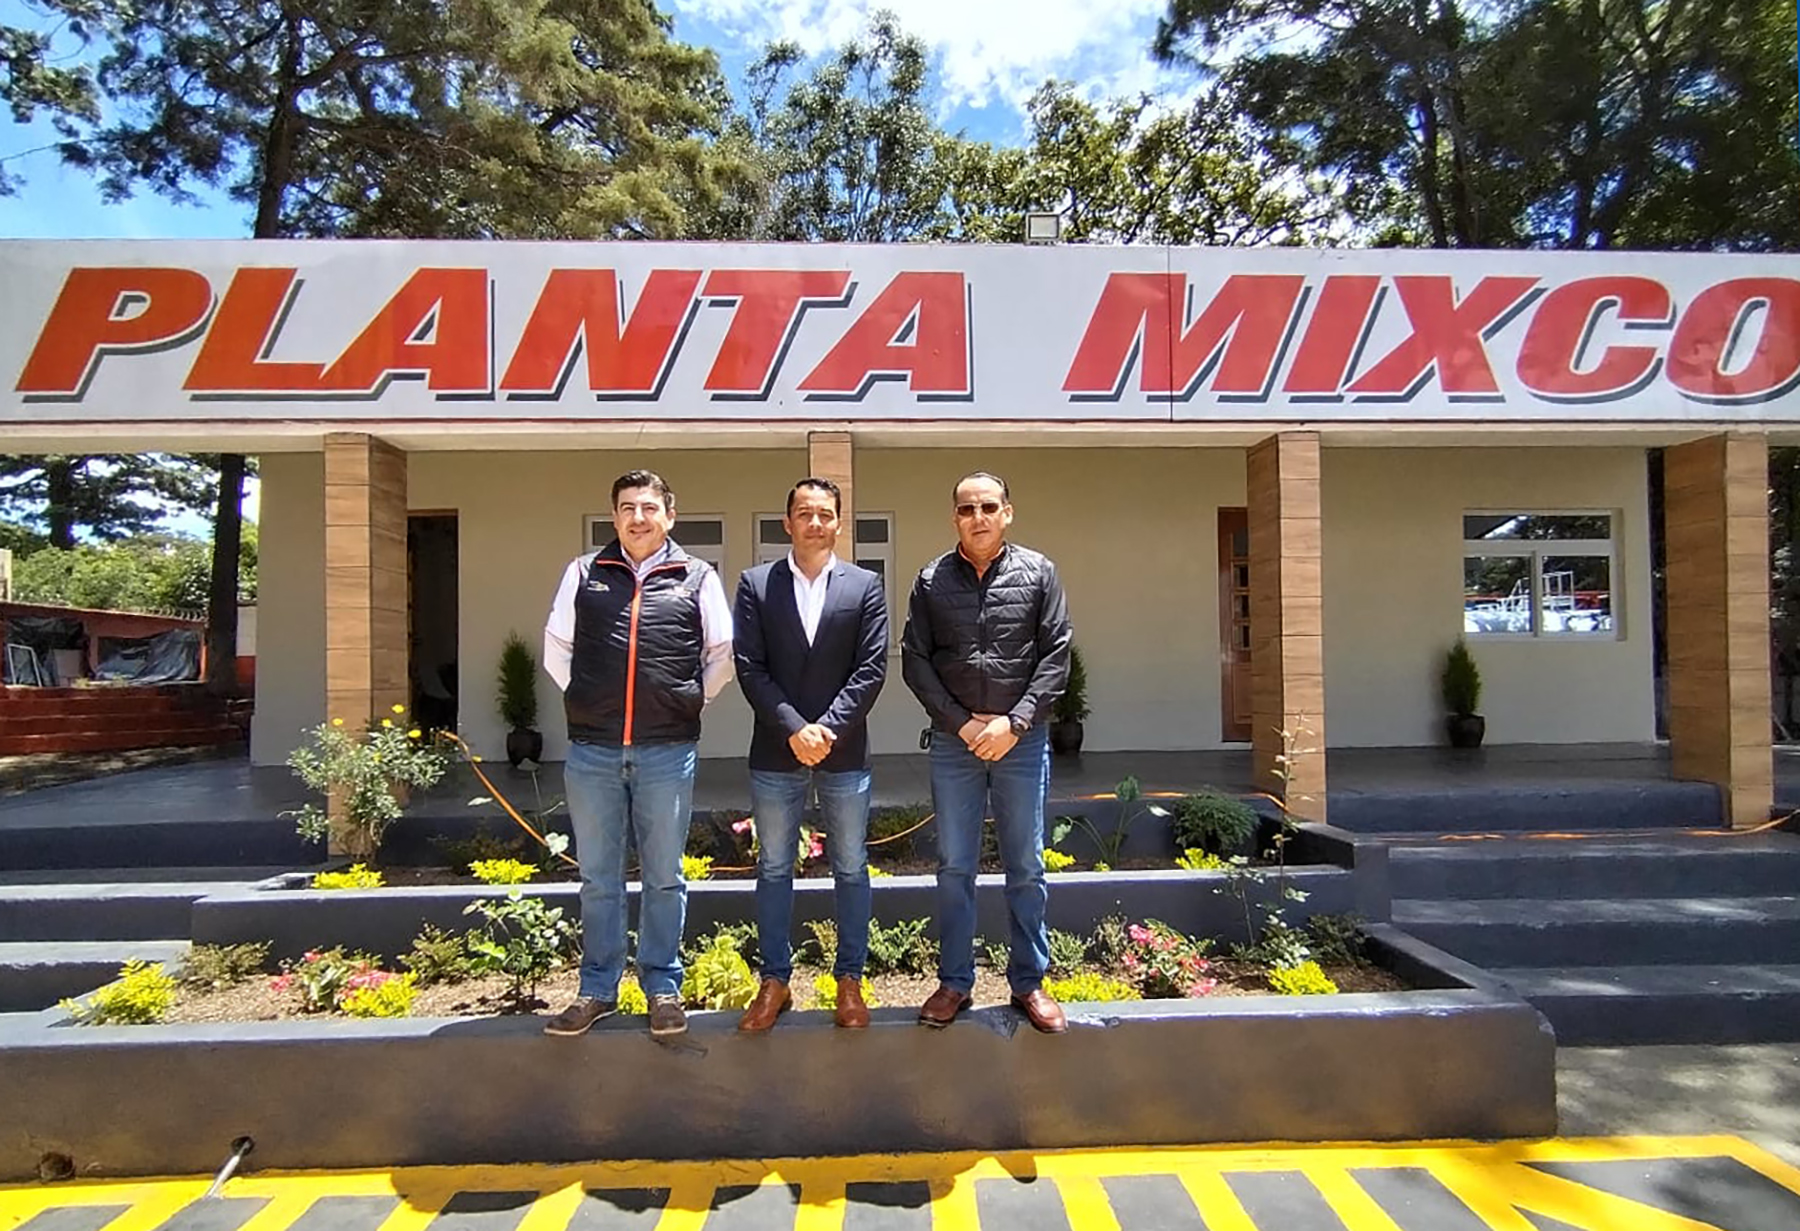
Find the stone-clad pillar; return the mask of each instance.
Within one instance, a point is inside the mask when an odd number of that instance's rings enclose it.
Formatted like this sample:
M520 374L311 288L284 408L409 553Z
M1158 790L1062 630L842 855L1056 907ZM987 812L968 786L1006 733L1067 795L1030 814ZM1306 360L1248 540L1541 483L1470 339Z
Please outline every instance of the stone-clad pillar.
M837 484L841 490L841 530L838 553L842 558L855 559L854 445L851 435L846 432L812 432L808 434L809 476L827 479Z
M1728 823L1739 828L1767 822L1774 797L1771 734L1767 442L1761 434L1730 431L1671 448L1664 455L1664 514L1666 559L1669 728L1674 774L1715 783L1723 789Z
M359 728L371 718L385 715L393 704L408 704L407 466L405 453L364 433L331 433L325 437L326 683L328 716Z
M1296 761L1287 799L1295 814L1321 821L1326 819L1326 791L1320 501L1320 447L1317 433L1293 432L1270 437L1249 450L1247 457L1247 497L1249 534L1253 755L1257 786L1278 794L1282 783L1274 776L1285 747L1280 731L1294 732L1296 747L1309 750Z

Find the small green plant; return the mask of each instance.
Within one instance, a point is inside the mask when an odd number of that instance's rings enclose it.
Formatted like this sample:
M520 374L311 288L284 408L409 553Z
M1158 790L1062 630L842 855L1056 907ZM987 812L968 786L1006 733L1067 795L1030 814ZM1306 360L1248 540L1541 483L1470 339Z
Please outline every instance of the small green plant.
M875 974L893 973L924 974L934 969L938 952L938 945L925 935L930 920L921 918L902 921L886 928L872 920L869 931L868 970Z
M419 992L418 977L411 973L402 975L384 971L373 971L352 978L338 1001L339 1007L348 1016L359 1018L396 1018L409 1016Z
M1130 949L1129 922L1123 915L1111 914L1102 918L1096 926L1089 947L1095 961L1107 969L1115 969L1121 965L1122 956Z
M1004 942L989 943L977 936L974 947L982 954L987 966L996 971L1004 971L1010 963L1010 947Z
M1048 936L1050 959L1049 967L1050 971L1063 976L1071 975L1087 960L1088 940L1084 937L1056 929L1049 929Z
M628 977L621 980L617 993L619 1013L629 1015L646 1015L648 1011L648 997L635 978Z
M827 971L817 974L814 978L812 984L813 999L810 1008L829 1010L835 1009L838 981L836 976ZM866 1007L871 1008L879 1007L880 1003L868 978L864 977L861 981L861 989Z
M1242 800L1212 789L1205 789L1183 797L1173 807L1172 832L1178 849L1198 848L1220 856L1239 851L1252 843L1258 826L1257 812Z
M1111 831L1104 832L1085 815L1058 816L1052 830L1050 845L1058 848L1074 829L1082 830L1097 848L1100 856L1094 870L1108 870L1118 861L1131 826L1142 815L1168 816L1168 810L1159 805L1143 801L1140 783L1135 776L1128 776L1117 784L1114 794L1119 805Z
M1448 712L1460 718L1478 714L1482 685L1479 668L1463 637L1459 636L1446 655L1440 682L1443 702Z
M684 854L681 858L681 870L684 881L704 881L712 878L713 857Z
M1081 722L1091 714L1088 698L1088 680L1083 657L1079 646L1070 644L1068 674L1064 691L1052 705L1051 718L1052 722Z
M1317 914L1308 919L1306 925L1309 946L1320 963L1334 965L1360 965L1366 962L1364 951L1366 939L1360 916L1352 914Z
M719 923L712 933L695 939L682 949L683 964L689 964L721 941L726 942L733 950L749 959L757 935L755 923L749 922L735 924Z
M747 1007L754 998L758 985L745 958L730 935L722 931L686 966L681 992L682 1000L691 1007L699 1009L725 1009L740 1010Z
M510 994L516 1003L535 996L538 983L562 965L577 933L574 925L564 918L561 907L550 907L543 899L525 897L516 886L502 899L487 898L470 903L463 912L480 914L487 925L468 933L467 946L482 973L502 973L512 980Z
M417 976L420 985L462 982L478 974L480 965L468 949L464 934L446 932L428 922L412 943L411 950L400 959L402 965Z
M267 941L229 945L198 944L191 947L182 964L178 981L184 986L196 990L219 990L243 983L262 971L268 959L271 946Z
M348 890L380 888L384 886L383 874L378 870L371 870L360 862L341 872L323 872L315 874L311 881L311 888L321 890Z
M1197 848L1188 848L1175 859L1176 866L1181 869L1191 871L1226 871L1230 866L1226 860L1208 851Z
M496 886L518 885L528 882L540 870L534 865L510 858L475 860L468 865L471 874L484 884Z
M271 990L284 993L294 988L300 992L303 1011L310 1013L327 1012L337 1008L341 997L350 986L352 980L379 970L379 963L373 956L360 952L348 952L339 945L328 949L307 951L298 962L283 962L283 972L270 981Z
M331 811L312 803L282 815L295 817L299 834L309 841L325 840L335 829L343 847L352 857L367 859L374 855L388 826L403 813L399 791L433 786L446 768L446 757L405 722L405 706L395 704L392 715L369 725L359 736L339 717L313 729L308 743L292 752L286 761L308 788L332 800Z
M503 723L508 729L530 729L535 727L539 709L536 689L537 663L528 644L515 632L509 632L499 657L496 693L499 712Z
M1338 987L1322 970L1316 961L1306 961L1298 965L1272 968L1267 975L1272 990L1284 995L1300 995L1333 994L1339 991Z
M1160 921L1151 919L1127 927L1127 948L1120 960L1120 968L1147 998L1176 998L1205 996L1216 988L1216 981L1208 976L1209 964L1204 956L1210 946L1210 939L1195 939Z
M871 863L866 866L867 875L871 880L889 878L892 874Z
M1068 1003L1142 1000L1142 994L1128 981L1112 978L1094 971L1078 971L1065 978L1047 978L1043 984L1045 991L1058 1001Z
M872 810L868 822L867 839L870 846L880 848L894 859L907 859L913 855L920 826L933 815L933 808L928 802L903 805L883 806Z
M66 999L59 1004L79 1025L131 1025L156 1024L165 1020L176 996L177 981L166 972L162 964L132 959L121 967L117 981L80 1000Z
M1233 955L1239 959L1271 969L1291 969L1312 961L1314 955L1308 942L1307 933L1287 923L1278 909L1267 912L1262 933L1254 944L1235 948Z
M1062 872L1074 865L1076 861L1074 857L1051 847L1043 850L1043 860L1046 871L1050 873Z
M812 936L812 945L815 951L817 964L828 970L834 966L838 947L838 933L834 920L813 920L806 922L805 926Z

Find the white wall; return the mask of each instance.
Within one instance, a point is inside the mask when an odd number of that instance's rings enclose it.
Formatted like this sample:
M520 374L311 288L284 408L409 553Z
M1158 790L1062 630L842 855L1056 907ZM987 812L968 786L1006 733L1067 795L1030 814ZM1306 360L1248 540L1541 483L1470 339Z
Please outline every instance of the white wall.
M1322 456L1322 498L1327 737L1332 746L1423 745L1443 742L1438 679L1443 656L1462 628L1462 514L1465 509L1576 510L1614 511L1620 561L1612 585L1621 628L1616 640L1587 637L1468 642L1482 671L1488 743L1649 741L1654 730L1646 469L1643 449L1533 447L1504 449L1331 449Z
M255 674L256 705L252 728L252 761L257 764L280 764L301 741L304 731L325 719L324 467L322 454L267 453L258 458L262 489L259 522L257 641L260 647Z

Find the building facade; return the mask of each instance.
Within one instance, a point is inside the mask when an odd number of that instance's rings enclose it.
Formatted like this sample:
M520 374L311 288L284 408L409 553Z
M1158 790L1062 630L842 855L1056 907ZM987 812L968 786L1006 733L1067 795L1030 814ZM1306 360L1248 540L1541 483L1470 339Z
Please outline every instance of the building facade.
M321 719L448 703L476 748L499 749L494 666L509 631L535 642L562 566L610 537L609 484L624 469L654 467L678 493L677 540L735 575L787 547L778 520L790 484L809 472L838 480L849 504L844 552L887 576L897 632L911 575L952 543L951 484L978 467L1007 478L1018 515L1011 536L1058 560L1091 683L1090 749L1205 749L1249 741L1264 773L1297 722L1328 747L1439 744L1444 736L1438 677L1447 648L1464 635L1482 666L1490 743L1641 742L1655 735L1649 449L1662 449L1669 732L1677 774L1719 782L1740 825L1766 818L1771 797L1766 454L1800 419L1800 258L1666 255L1048 247L589 245L368 242L0 243L10 293L0 305L4 451L197 450L257 453L263 477L254 760L275 764ZM923 715L896 677L871 719L876 752L915 750ZM751 716L734 689L709 712L702 755L742 756ZM567 748L552 691L540 715L550 760ZM1299 788L1323 799L1324 757L1314 757Z

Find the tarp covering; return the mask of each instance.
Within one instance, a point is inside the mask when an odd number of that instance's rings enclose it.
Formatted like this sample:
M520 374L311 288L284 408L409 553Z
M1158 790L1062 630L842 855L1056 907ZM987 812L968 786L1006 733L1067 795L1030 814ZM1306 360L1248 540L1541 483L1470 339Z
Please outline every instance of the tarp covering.
M73 682L56 678L53 650L82 650L85 646L85 632L81 620L67 617L15 616L5 620L5 641L7 649L0 657L4 664L4 682L11 684L50 686Z
M189 629L172 629L149 637L139 638L101 637L99 643L99 659L95 678L144 684L198 680L199 676L201 643L199 631Z

